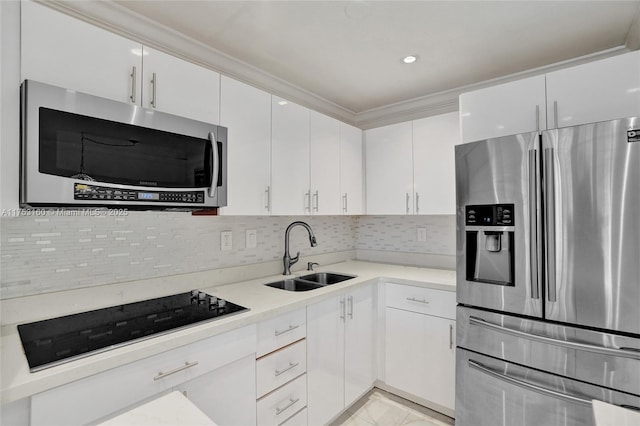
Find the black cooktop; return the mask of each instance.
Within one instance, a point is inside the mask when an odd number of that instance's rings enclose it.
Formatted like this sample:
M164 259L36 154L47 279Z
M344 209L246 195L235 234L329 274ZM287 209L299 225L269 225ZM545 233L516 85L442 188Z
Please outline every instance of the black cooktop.
M95 353L100 352L156 335L199 323L214 320L223 316L249 310L243 307L197 290L189 292L138 302L80 313L31 323L18 325L19 333L31 372L37 371Z

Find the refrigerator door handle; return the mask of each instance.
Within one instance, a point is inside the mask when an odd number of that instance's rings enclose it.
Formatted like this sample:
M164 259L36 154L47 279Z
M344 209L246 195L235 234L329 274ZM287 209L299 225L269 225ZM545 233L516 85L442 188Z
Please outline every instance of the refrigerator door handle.
M499 380L507 382L512 384L538 393L567 401L573 403L591 406L592 402L590 400L564 393L553 390L517 379L495 371L486 367L482 364L470 359L468 361L469 368L470 367Z
M555 219L554 215L555 209L554 178L553 155L553 148L544 148L545 192L545 203L546 207L545 216L546 266L547 298L549 302L557 302L556 288L555 251Z
M540 260L542 256L538 223L539 219L538 208L538 186L537 184L539 176L538 165L538 150L529 150L529 221L530 233L529 248L531 283L531 299L540 299L539 288L539 280L542 274Z
M608 355L640 360L640 351L630 348L611 348L584 343L561 340L549 337L525 332L508 327L491 323L481 318L470 316L469 321L470 324L494 330L495 331L531 340L563 347Z

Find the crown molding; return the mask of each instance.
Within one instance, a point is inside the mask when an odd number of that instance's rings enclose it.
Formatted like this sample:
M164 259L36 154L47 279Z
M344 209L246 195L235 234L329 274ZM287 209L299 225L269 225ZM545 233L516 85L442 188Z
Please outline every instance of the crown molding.
M625 45L541 67L469 85L463 86L357 113L341 106L303 88L295 85L167 27L149 19L114 2L104 1L35 0L41 3L67 14L75 17L151 47L196 64L213 70L232 78L360 128L364 130L455 111L459 110L458 99L460 94L589 62L613 56L640 48L640 26L640 9L629 31Z

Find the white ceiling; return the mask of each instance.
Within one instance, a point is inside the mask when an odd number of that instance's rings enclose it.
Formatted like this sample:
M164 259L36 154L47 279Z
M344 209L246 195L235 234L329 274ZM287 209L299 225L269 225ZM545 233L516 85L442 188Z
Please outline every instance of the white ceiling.
M625 45L632 49L640 48L640 1L284 1L140 1L118 0L116 6L159 24L274 77L274 81L282 80L355 116L414 99ZM404 65L400 59L407 54L419 54L419 61L412 65ZM262 87L277 94L278 88Z

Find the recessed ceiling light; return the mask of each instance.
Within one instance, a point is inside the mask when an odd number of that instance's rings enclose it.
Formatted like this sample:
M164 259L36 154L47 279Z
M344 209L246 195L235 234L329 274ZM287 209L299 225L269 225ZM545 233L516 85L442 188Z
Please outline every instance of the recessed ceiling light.
M405 57L402 60L404 63L409 64L415 63L418 59L418 56L416 55L409 55Z
M284 100L282 100L277 103L282 106L289 104L288 103L288 102Z

